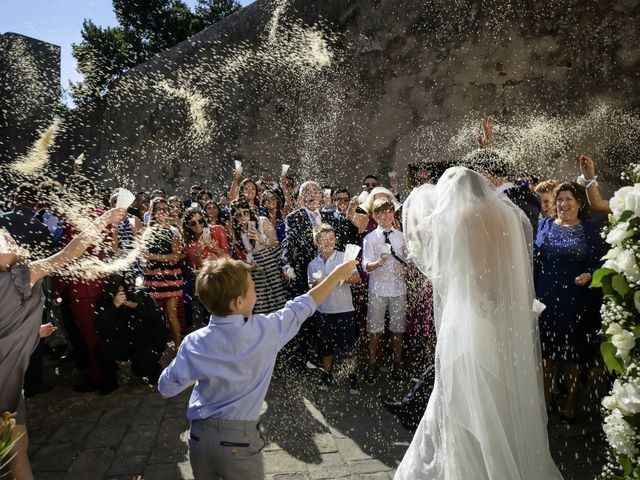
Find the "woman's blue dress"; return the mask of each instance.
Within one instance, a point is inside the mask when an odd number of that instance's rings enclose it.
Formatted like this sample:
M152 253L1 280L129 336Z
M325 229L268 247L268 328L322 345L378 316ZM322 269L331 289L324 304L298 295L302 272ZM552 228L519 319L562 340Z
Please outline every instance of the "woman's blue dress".
M535 263L535 289L537 298L547 306L539 319L543 357L573 363L584 363L593 359L598 345L598 332L600 325L600 307L602 298L600 291L575 284L575 278L584 272L592 273L599 265L599 260L604 253L603 244L599 236L597 227L591 222L582 222L573 226L561 226L556 224L553 218L545 218L540 221L534 247Z

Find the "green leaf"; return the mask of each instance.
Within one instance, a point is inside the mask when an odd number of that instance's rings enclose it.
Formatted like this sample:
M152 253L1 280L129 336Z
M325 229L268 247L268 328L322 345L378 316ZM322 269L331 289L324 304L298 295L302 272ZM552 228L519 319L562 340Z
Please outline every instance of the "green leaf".
M636 325L631 328L631 331L636 339L640 338L640 326Z
M615 291L623 298L624 298L626 294L631 290L626 279L623 274L618 274L612 277L612 286Z
M612 285L612 280L613 276L609 275L602 278L602 286L603 296L606 297L611 296L615 294L615 291Z
M624 477L628 477L631 473L633 469L633 466L631 461L627 456L623 454L619 454L618 457L618 461L622 467L623 469L623 473Z
M618 221L619 222L624 222L628 220L635 215L633 211L627 210L625 210L621 215Z
M601 354L609 372L612 373L616 372L621 373L625 370L622 364L620 359L615 356L617 349L612 343L607 341L602 343L600 347Z
M589 288L602 288L602 281L604 277L615 274L616 272L615 270L608 268L599 268L593 274L591 283Z

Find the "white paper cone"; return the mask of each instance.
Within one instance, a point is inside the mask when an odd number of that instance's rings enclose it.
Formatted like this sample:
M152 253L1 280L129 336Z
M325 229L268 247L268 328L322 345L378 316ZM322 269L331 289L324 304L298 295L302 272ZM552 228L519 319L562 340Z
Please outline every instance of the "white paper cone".
M395 178L397 176L397 172L395 171L390 171L389 174L389 178Z
M365 191L362 191L360 195L358 197L358 202L361 204L365 203L369 195L369 192Z
M132 204L135 198L134 194L128 190L123 188L119 188L118 195L116 203L116 208L122 208L126 209Z
M290 165L286 164L282 164L282 175L286 175L290 167Z
M235 171L239 174L241 174L243 170L242 167L242 162L238 160L236 160L235 163Z
M324 196L331 196L331 189L324 189Z
M348 244L345 246L344 257L344 261L348 261L356 259L360 251L361 247L357 245L353 244Z
M312 273L312 277L316 280L320 280L322 277L322 273L321 271L317 271Z

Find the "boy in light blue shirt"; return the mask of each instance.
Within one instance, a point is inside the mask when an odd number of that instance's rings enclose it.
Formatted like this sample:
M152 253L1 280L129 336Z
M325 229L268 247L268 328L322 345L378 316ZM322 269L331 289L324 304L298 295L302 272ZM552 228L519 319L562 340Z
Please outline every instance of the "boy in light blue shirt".
M268 315L251 315L256 299L255 288L249 272L252 266L240 261L224 258L206 263L196 279L196 290L201 302L212 314L208 326L189 334L180 346L176 357L160 376L158 387L163 397L174 396L195 383L187 410L187 417L191 422L189 446L190 459L195 479L251 480L264 478L262 453L265 443L259 428L259 413L269 385L279 350L295 336L302 324L328 296L334 287L351 276L356 261L346 262L336 267L323 281L308 292L288 302L284 308Z

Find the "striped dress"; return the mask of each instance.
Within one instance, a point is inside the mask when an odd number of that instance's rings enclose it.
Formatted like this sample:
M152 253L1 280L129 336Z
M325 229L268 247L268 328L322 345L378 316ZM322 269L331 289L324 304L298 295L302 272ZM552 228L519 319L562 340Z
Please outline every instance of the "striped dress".
M148 261L144 273L144 285L147 291L153 298L157 300L175 297L182 297L184 281L182 275L182 270L178 262L174 263ZM155 229L148 243L148 252L153 255L166 255L172 253L172 243L174 234L170 227L162 227L157 225L149 228Z

